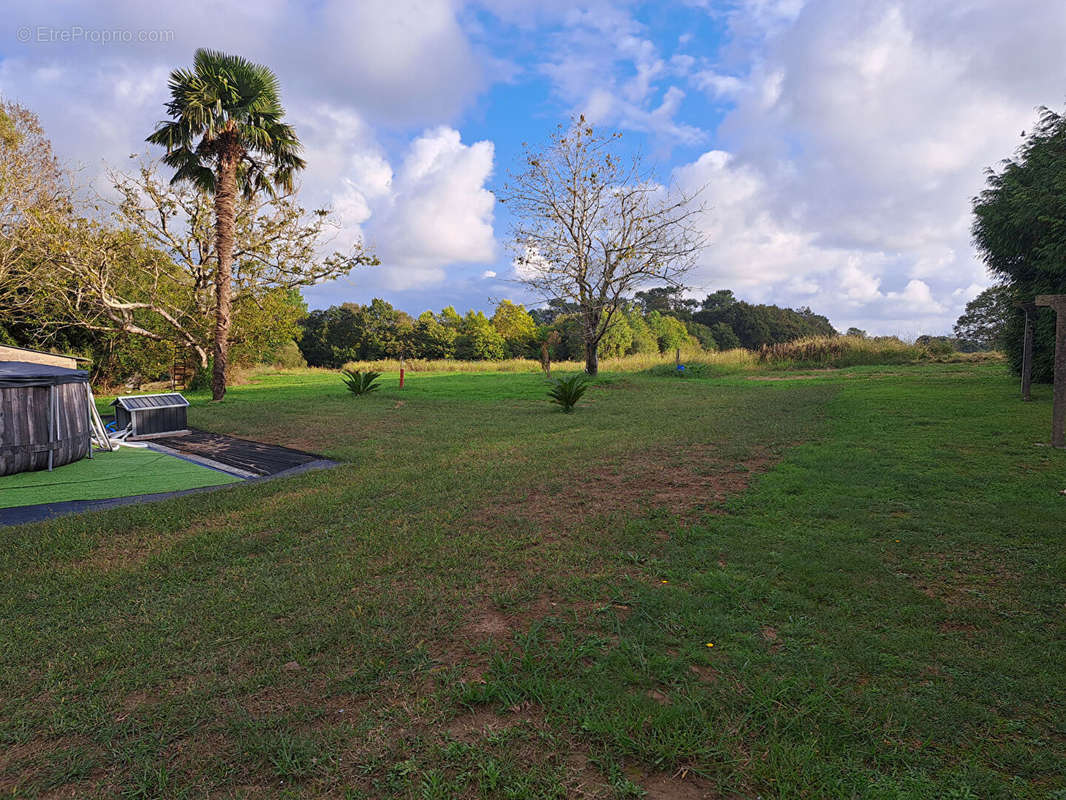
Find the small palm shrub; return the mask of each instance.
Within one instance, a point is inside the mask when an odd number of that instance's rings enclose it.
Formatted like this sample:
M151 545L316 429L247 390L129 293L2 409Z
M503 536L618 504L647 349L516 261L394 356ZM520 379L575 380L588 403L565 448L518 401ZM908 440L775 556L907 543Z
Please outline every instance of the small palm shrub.
M576 375L569 378L560 378L555 380L552 388L548 394L552 401L562 407L563 412L569 413L586 391L588 383L582 375Z
M362 395L376 390L380 388L377 381L381 373L371 371L349 370L342 370L342 379L345 383L349 391L357 395Z

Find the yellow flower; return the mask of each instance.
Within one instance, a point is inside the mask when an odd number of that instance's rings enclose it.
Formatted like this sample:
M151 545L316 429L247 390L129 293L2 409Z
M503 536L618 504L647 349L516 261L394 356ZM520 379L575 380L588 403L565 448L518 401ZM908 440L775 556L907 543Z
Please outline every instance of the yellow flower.
M706 647L710 648L715 646L713 642L708 642L707 644L706 642Z
M670 582L667 580L661 580L661 584L667 584Z

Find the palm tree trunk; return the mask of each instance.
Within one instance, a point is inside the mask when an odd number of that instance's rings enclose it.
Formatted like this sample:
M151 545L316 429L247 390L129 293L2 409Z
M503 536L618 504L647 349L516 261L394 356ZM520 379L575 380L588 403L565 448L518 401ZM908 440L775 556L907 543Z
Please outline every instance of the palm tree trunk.
M232 297L232 270L235 222L235 209L237 185L236 175L239 158L237 147L226 149L219 158L214 202L216 219L216 245L217 265L215 285L216 298L212 385L212 400L221 401L226 393L226 373L228 364L229 334L231 323Z

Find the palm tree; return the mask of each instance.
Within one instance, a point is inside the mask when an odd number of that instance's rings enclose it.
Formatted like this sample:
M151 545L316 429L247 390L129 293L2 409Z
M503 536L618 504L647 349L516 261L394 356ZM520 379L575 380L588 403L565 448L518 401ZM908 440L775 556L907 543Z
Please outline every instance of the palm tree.
M215 50L197 49L192 70L175 69L169 79L170 100L165 105L170 120L161 121L146 141L167 148L163 161L175 170L171 183L186 181L214 196L216 271L216 313L213 355L212 398L220 401L225 393L232 297L232 271L237 191L249 196L259 191L292 190L295 172L306 166L299 154L302 148L291 125L284 122L277 77L269 68Z

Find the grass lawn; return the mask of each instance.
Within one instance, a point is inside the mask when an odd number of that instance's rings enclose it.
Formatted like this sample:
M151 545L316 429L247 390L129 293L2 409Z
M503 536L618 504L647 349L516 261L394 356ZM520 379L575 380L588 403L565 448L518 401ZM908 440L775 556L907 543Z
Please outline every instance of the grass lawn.
M34 504L122 497L144 494L176 491L239 482L239 478L162 453L146 449L121 448L114 452L97 452L92 460L85 459L47 471L28 472L0 477L0 509Z
M963 364L673 377L636 373L605 374L572 415L550 410L537 374L413 374L401 393L393 376L379 393L357 399L326 373L264 374L215 405L194 397L191 425L317 452L348 463L333 470L0 531L0 791L4 796L534 798L563 797L1066 798L1066 547L1066 453L1033 445L1050 434L1050 390L1040 386L1026 405L1000 365Z

